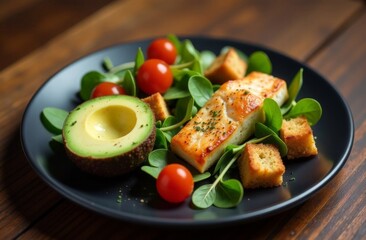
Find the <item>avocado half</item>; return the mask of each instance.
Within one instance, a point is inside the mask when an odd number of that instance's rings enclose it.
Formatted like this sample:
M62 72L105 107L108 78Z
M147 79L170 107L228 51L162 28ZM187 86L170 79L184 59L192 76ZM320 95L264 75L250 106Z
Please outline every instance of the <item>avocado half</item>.
M111 177L121 175L131 171L138 167L146 159L148 154L152 151L154 145L156 133L154 114L148 105L139 99L135 97L123 95L113 95L96 98L86 101L72 110L64 122L63 131L63 140L67 155L79 168L94 175Z

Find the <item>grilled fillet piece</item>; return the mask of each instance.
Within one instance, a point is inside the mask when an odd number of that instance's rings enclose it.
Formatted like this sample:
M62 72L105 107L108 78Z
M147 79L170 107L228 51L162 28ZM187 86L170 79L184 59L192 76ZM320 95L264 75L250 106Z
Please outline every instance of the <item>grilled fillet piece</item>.
M228 81L221 86L191 120L172 138L171 145L172 151L192 165L200 172L204 172L217 161L223 152L226 146L230 144L240 144L253 134L256 122L265 120L262 108L264 98L273 98L280 106L287 100L288 96L286 82L278 78L266 74L253 72L244 78L239 80Z

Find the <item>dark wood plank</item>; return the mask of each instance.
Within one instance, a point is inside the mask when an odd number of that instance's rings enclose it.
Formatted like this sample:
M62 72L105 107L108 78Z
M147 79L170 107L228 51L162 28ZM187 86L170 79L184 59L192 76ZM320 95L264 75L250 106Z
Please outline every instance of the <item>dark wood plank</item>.
M21 152L21 148L19 140L20 134L18 130L13 132L5 144L6 146L2 146L2 150L0 156L1 161L0 188L0 239L10 239L26 229L31 223L41 216L45 214L54 206L62 200L61 196L48 186L38 177L30 166L26 161L25 156Z
M298 60L304 61L312 53L338 29L348 22L357 11L362 9L360 2L354 1L345 1L341 0L331 1L281 1L270 4L266 1L243 1L232 15L215 25L209 33L219 36L229 36L254 43L263 45L275 49L292 57Z
M366 151L365 147L366 141L365 137L366 125L366 112L363 106L365 102L366 98L364 94L366 91L366 71L365 67L366 57L366 45L363 43L366 38L366 32L363 30L366 23L366 12L357 21L331 44L310 60L310 65L333 83L350 106L354 119L356 128L354 145L350 156L346 164L339 174L318 194L304 204L298 213L293 215L282 231L276 236L280 239L286 236L286 232L290 231L294 231L294 237L307 236L311 239L318 236L322 239L360 239L365 235L362 231L366 226L366 198L364 189L366 182L365 172L366 168L365 156Z
M233 239L233 240L246 238L251 239L266 239L271 238L270 231L253 231L259 224L262 229L275 229L281 227L281 220L288 218L296 209L291 210L273 217L244 225L227 226L205 229L200 228L184 229L165 229L164 227L139 225L112 219L83 209L67 201L59 205L50 213L48 217L43 219L28 231L21 235L19 239L29 239L58 238L63 239L68 238L91 239L98 239L102 238L109 239L175 239L212 239L212 235L220 239ZM62 221L55 220L62 219Z
M366 12L364 12L354 24L330 45L320 54L310 61L311 66L319 70L321 74L327 77L337 88L350 106L353 116L355 124L355 139L352 152L345 166L342 170L342 175L337 178L339 182L334 187L337 191L328 201L328 212L331 218L323 215L318 216L323 228L319 229L321 234L330 239L335 238L350 239L348 238L360 239L365 236L366 222L366 197L365 193L366 179L366 164L365 160L366 152L366 141L365 137L366 127L366 110L364 106L366 98L365 96L366 88L366 44L365 46L366 32L363 30L366 23ZM328 221L321 221L326 218ZM310 228L315 226L307 226Z
M2 11L0 13L0 22L2 22L6 20L7 18L17 14L27 8L41 0L16 0L12 1L6 0L4 0L0 2L0 9L2 9Z
M1 12L0 17L0 69L4 68L29 53L33 50L41 46L51 39L64 31L73 25L99 9L113 0L97 0L93 1L81 0L65 0L61 1L53 0L5 0L0 3Z

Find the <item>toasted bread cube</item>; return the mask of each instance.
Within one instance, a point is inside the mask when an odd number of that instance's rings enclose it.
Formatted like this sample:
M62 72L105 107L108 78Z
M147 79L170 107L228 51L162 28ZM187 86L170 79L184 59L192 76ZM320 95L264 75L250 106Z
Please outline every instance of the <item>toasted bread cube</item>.
M145 103L149 104L149 105L153 112L155 116L156 121L161 120L161 121L165 119L170 115L169 112L168 108L164 99L160 93L157 93L153 94L148 97L142 99Z
M271 144L266 144L260 143L258 144L247 144L242 155L238 160L238 163L241 180L244 188L252 188L273 187L281 185L283 181L283 175L285 171L285 167L282 161L279 151L275 146Z
M229 80L235 80L244 77L245 72L247 67L247 65L238 55L234 48L230 48L227 52L222 54L216 58L209 68L205 71L204 75L214 83L221 84Z
M288 148L288 152L287 157L289 159L293 159L312 156L318 154L318 152L313 135L312 130L306 118L302 116L287 120L283 120L282 126L280 130L280 138L284 141Z

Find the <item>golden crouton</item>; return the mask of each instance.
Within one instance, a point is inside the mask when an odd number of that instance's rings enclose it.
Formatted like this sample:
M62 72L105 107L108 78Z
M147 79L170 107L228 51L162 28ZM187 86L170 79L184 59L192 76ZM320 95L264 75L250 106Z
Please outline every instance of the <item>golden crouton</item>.
M161 120L161 121L165 119L170 115L169 112L168 108L164 99L161 95L160 93L156 93L151 95L150 96L142 99L145 103L149 104L149 105L153 112L155 116L156 121Z
M230 48L226 53L222 54L216 58L209 68L205 71L204 75L214 83L221 84L229 80L235 80L244 77L245 72L247 67L247 65L238 55L234 48Z
M288 152L287 157L289 159L293 159L297 158L306 157L318 154L318 152L313 135L312 130L306 118L304 117L297 117L287 120L283 120L282 126L280 130L280 138L284 141L288 148Z
M258 143L260 144L247 144L242 155L238 160L238 164L242 183L245 189L246 188L275 187L281 185L283 181L283 175L285 171L285 167L283 163L278 149L274 145L268 144Z

